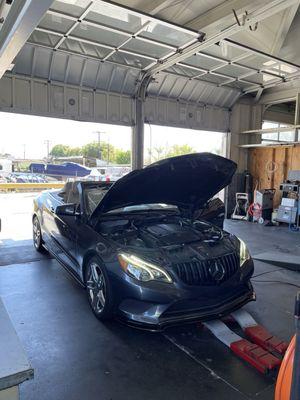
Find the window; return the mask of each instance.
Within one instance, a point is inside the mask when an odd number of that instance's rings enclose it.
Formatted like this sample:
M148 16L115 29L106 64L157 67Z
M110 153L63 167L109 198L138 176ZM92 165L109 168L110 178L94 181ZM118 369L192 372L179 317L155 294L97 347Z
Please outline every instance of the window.
M295 130L280 131L280 128L287 128L290 126L289 125L281 123L267 121L263 121L262 129L278 129L278 131L267 133L262 134L262 143L266 144L274 142L280 142L282 141L287 142L291 142L295 141Z

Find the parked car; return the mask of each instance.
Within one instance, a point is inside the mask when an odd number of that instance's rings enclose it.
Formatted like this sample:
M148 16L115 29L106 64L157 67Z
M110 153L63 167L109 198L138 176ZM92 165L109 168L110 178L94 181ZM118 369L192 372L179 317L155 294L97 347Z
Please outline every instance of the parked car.
M34 246L38 252L47 249L86 288L87 298L96 317L103 320L117 316L135 325L154 330L160 329L171 324L209 319L225 315L256 298L250 281L253 271L253 262L244 242L209 221L211 215L213 220L221 213L209 212L209 200L230 182L236 169L236 164L230 160L210 153L199 153L175 157L160 161L140 170L133 171L114 183L81 181L67 183L63 189L42 192L34 201L33 225ZM198 217L203 211L206 218Z
M10 173L7 179L9 182L18 183L43 183L48 181L42 176L40 176L36 174L26 173L19 172L17 173Z

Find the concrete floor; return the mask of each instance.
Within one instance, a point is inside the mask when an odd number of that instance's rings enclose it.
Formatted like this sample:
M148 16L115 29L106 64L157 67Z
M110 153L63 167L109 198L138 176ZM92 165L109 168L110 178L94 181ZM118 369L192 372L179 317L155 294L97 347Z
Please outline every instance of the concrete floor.
M117 322L101 323L92 315L86 300L84 290L52 259L37 255L33 250L29 236L31 232L29 207L21 216L15 217L16 229L11 229L9 218L0 235L0 294L28 354L35 371L35 379L21 385L21 399L33 400L94 399L108 400L163 399L169 397L173 400L220 399L254 399L262 400L273 399L274 377L264 377L238 359L206 330L193 326L173 328L161 334L154 334L129 328ZM293 312L294 297L298 288L285 284L266 281L283 281L300 285L300 273L280 269L268 264L255 262L255 274L271 272L253 279L258 298L257 302L245 307L273 333L289 341L294 331ZM264 251L300 252L300 234L288 232L286 228L269 228L248 223L228 221L226 225L227 229L245 240L254 254Z

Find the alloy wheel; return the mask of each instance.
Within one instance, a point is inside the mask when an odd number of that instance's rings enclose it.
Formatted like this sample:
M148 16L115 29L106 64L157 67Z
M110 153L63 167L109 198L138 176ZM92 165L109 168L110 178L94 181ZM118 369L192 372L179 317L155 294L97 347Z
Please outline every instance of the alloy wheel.
M106 294L105 279L100 267L97 263L93 262L89 265L88 279L86 284L90 300L91 305L93 309L96 313L101 313L105 307L106 299Z
M39 248L41 244L41 232L39 223L36 217L33 222L33 239L35 248Z

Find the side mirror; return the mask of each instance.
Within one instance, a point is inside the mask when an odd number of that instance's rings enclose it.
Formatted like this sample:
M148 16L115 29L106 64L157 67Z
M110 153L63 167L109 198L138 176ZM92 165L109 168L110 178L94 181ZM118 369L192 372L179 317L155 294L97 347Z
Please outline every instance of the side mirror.
M79 216L80 214L80 212L78 212L78 206L75 204L65 204L56 207L56 214L59 216Z

